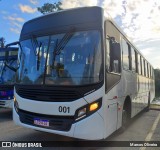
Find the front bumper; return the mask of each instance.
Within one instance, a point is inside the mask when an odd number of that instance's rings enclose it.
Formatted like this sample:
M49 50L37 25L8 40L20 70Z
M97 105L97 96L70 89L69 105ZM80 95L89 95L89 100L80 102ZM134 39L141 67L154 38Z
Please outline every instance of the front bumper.
M22 114L19 115L17 113L14 108L13 111L13 119L16 124L22 126L29 128L30 128L41 131L57 134L67 136L81 139L94 140L103 139L104 137L104 123L102 117L98 114L100 113L96 112L90 116L75 123L73 117L68 118L68 120L66 120L62 119L62 116L59 116L61 123L59 121L59 125L56 125L56 120L52 119L53 122L55 121L55 126L54 123L52 124L53 126L49 128L47 128L39 126L33 124L33 120L31 119L29 123L25 122L24 120L24 116L22 118L20 117ZM32 118L34 118L35 113L29 113L30 116L33 115ZM41 118L48 116L49 115L42 115L38 117L42 117ZM23 112L23 115L24 115L24 112L25 111L20 111ZM69 122L67 127L67 121ZM26 114L26 111L25 112Z

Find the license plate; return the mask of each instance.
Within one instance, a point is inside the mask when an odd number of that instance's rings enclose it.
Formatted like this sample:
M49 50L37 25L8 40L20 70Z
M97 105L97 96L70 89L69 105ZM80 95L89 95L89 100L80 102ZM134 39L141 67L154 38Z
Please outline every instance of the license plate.
M49 127L49 121L48 120L44 120L36 118L34 118L34 124L37 125L42 126Z

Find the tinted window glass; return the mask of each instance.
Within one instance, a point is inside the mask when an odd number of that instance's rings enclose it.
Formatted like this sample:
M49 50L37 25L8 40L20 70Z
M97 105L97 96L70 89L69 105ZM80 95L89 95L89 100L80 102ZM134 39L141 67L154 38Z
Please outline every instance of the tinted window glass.
M150 79L150 65L148 63L148 76Z
M136 69L136 62L135 59L136 61L135 56L135 51L132 47L131 49L132 61L132 70L135 71Z
M144 75L144 62L142 56L141 59L141 74Z
M144 76L146 76L146 64L145 60L143 60L144 66Z
M141 61L140 56L141 55L137 54L137 58L138 62L137 60L138 66L138 73L141 74Z
M123 68L127 70L129 70L129 53L128 46L127 42L123 39L122 41L123 53Z

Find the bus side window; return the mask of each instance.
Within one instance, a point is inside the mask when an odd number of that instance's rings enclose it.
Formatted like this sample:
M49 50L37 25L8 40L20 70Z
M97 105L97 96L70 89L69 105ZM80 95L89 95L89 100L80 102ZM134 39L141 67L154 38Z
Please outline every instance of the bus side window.
M136 56L135 51L131 46L131 50L132 60L131 58L132 62L132 71L134 71L135 73L136 69Z
M135 70L137 74L138 72L138 68L139 70L138 66L139 68L138 63L138 52L137 54L136 50L134 50L135 52Z
M141 65L141 75L144 75L144 68L143 59L140 55Z
M146 61L144 59L144 76L146 76Z
M120 43L117 42L114 37L110 37L110 72L120 73L121 71L121 54Z
M137 52L137 57L138 69L138 74L142 75L141 74L141 61L140 56Z
M148 77L148 63L146 61L146 77Z
M130 54L129 45L123 38L122 40L123 54L123 67L125 70L129 70L131 66L131 64L130 57L131 59Z
M106 61L106 68L109 72L110 68L110 41L108 37L106 40L106 56L105 61L106 59L105 63Z
M150 72L151 70L151 77L153 80L153 73L152 66Z
M150 79L150 65L148 63L148 76Z
M128 55L129 61L129 70L132 70L132 56L131 47L129 43L127 43L128 47L128 51L129 57Z
M150 65L150 70L149 75L150 73L150 78L152 78L151 73L151 67Z

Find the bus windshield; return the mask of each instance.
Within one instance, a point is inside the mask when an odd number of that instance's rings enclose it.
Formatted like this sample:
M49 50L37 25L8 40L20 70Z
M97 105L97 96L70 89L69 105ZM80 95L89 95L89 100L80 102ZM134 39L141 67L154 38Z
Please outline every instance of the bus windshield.
M1 66L0 70L1 68L0 73L0 84L5 84L10 85L11 83L11 85L15 83L15 72L10 69L9 68L5 66L4 61L0 61ZM17 63L17 60L10 60L8 63L9 65L15 67Z
M100 32L95 30L85 31L75 32L70 35L62 34L58 34L49 36L39 37L35 37L27 40L21 41L22 51L19 55L21 55L20 64L17 76L17 82L21 84L35 84L58 85L80 85L91 84L99 82L102 78L102 60L101 39Z

